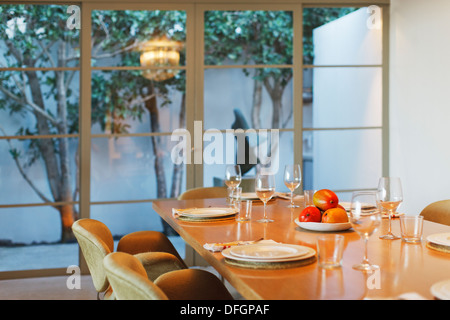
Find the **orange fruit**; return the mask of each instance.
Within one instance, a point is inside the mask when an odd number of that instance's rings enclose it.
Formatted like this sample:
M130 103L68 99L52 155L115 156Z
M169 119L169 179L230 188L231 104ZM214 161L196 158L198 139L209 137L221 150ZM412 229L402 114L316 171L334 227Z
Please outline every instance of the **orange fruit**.
M321 211L325 211L329 209L334 208L338 206L339 200L336 194L332 191L328 189L322 189L317 191L316 191L313 196L313 201L314 205L320 209Z
M333 208L326 210L322 216L322 223L345 223L349 221L348 218L346 211L344 209L337 207L339 208Z

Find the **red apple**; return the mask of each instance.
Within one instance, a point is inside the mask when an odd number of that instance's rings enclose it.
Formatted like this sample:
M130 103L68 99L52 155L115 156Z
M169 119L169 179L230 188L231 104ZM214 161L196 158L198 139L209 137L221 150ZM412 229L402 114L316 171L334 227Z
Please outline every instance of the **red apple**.
M329 209L337 207L339 203L339 200L337 196L333 191L326 189L321 189L314 193L313 198L313 202L316 207L323 211L325 211Z
M299 216L299 221L302 222L321 222L322 216L321 212L318 208L313 206L309 206L302 210L302 211Z

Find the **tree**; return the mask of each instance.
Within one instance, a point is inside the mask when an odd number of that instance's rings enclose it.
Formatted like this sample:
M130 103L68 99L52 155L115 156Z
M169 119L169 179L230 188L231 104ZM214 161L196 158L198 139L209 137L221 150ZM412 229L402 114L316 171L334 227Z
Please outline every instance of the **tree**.
M77 66L79 62L79 31L66 29L67 14L65 6L42 5L5 5L0 7L0 29L6 49L1 67L16 68L37 68L41 67L62 68ZM30 69L17 71L3 71L0 76L0 109L8 110L11 115L17 114L31 116L35 126L22 125L14 135L65 135L78 133L79 110L78 99L73 89L78 87L74 80L77 70L61 70L41 71ZM77 156L70 160L69 137L51 138L29 139L22 152L8 139L10 152L21 175L44 203L62 202L70 203L53 207L59 211L61 222L61 242L73 240L71 225L79 216L73 203L78 199L78 180L71 177L78 177ZM150 117L151 131L159 132L159 117L156 99L160 97L168 101L168 87L172 86L184 93L184 72L169 81L157 83L144 78L140 71L114 72L108 75L95 73L92 80L92 124L98 123L112 133L126 133L128 128L124 120L131 117L141 118L147 111ZM170 32L174 38L183 37L184 29L173 30L174 26L184 24L184 13L173 11L168 12L154 11L104 11L93 15L92 59L118 59L129 65L139 63L138 43L145 38ZM152 137L154 149L158 191L158 197L166 197L166 185L164 172L161 163L159 137ZM47 178L50 193L40 189L27 174L27 167L42 164ZM180 183L174 182L171 194L175 196L180 192ZM184 122L184 98L179 122ZM179 177L182 167L176 167L174 176ZM130 41L130 30L134 30L134 38ZM2 134L10 135L2 128Z
M269 64L276 65L291 64L293 51L293 29L292 12L288 11L207 11L205 15L205 64L218 65L231 61L243 64L255 64L259 65ZM293 76L291 68L257 68L251 73L247 68L242 71L248 76L252 76L254 83L252 114L253 128L261 128L260 117L262 86L266 89L272 99L272 112L271 127L276 129L285 127L287 120L291 117L292 113L283 120L281 115L282 107L282 98L284 91Z
M1 67L30 68L46 67L61 68L72 66L74 61L78 60L74 48L79 39L79 32L70 32L64 27L67 15L62 9L49 6L17 5L0 6L1 34L6 48L4 57L8 64L2 63ZM1 73L0 99L0 108L9 110L11 114L31 115L36 123L33 127L20 126L15 135L50 135L55 134L64 135L76 133L78 119L77 115L78 104L70 87L76 71L40 72L29 68L27 71L5 71ZM26 155L22 153L9 142L11 154L20 173L39 197L45 202L73 202L75 197L69 148L69 138L64 137L55 139L45 138L28 140ZM61 241L71 239L71 226L78 213L72 204L64 204L55 207L60 213L62 229ZM38 162L41 160L47 177L50 194L38 188L27 175L26 168ZM56 27L51 25L57 23Z
M0 72L0 109L9 111L10 115L28 116L27 121L12 134L4 129L4 118L0 124L0 130L4 136L19 135L45 136L41 138L25 140L22 152L12 141L8 140L9 151L21 175L40 199L46 203L61 202L65 204L54 206L61 218L61 242L73 239L71 225L79 216L74 204L78 198L78 154L70 155L71 148L77 149L66 135L78 134L79 120L78 86L75 81L78 71L75 67L79 66L79 31L67 29L66 22L70 15L66 12L67 6L51 5L4 5L0 6L0 29L3 58L0 57L0 67L14 69ZM221 64L229 60L246 64L292 64L293 31L292 11L208 11L205 15L205 64ZM99 124L104 131L110 133L128 133L127 119L139 119L148 114L151 132L159 133L161 129L160 109L170 104L169 90L178 91L182 96L179 117L179 127L185 127L185 72L180 72L173 78L163 81L147 80L140 70L92 72L92 124ZM139 66L139 42L163 35L185 42L185 26L186 14L182 11L94 11L92 17L92 61L120 62L124 66ZM253 128L260 128L261 93L264 87L271 97L273 114L271 121L272 128L283 128L293 113L283 117L281 98L292 77L292 68L256 68L242 70L254 80L252 115ZM157 198L176 197L181 190L182 165L174 165L171 183L166 180L160 137L156 135L151 137L155 159ZM33 165L41 166L48 183L48 190L41 189L28 175L27 169ZM329 18L320 19L320 13L313 12L311 23L305 18L305 26L311 27ZM163 222L165 232L169 233L171 229ZM52 68L44 71L35 68ZM180 59L184 62L184 50Z

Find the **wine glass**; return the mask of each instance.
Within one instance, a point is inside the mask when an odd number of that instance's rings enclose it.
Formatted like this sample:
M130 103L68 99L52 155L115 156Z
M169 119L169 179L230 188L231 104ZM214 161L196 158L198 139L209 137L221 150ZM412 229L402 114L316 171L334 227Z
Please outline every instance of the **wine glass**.
M273 220L267 218L266 211L266 204L272 197L275 193L275 178L273 174L266 174L258 173L255 182L255 190L256 194L260 200L264 203L264 215L263 219L258 220L258 222L273 222Z
M380 239L387 239L389 240L400 239L400 237L393 234L391 230L391 223L392 217L403 200L402 189L400 178L396 177L382 177L379 181L377 196L378 205L388 211L389 220L389 224L388 233L384 235L380 236Z
M226 167L225 176L225 183L227 186L230 192L229 191L230 199L230 205L233 205L232 197L234 197L234 195L236 188L240 185L241 181L241 170L239 165L229 165Z
M371 264L368 259L367 248L367 243L370 235L378 228L381 223L381 214L377 204L377 196L376 192L361 191L359 192L353 192L351 203L349 220L353 228L363 239L365 248L363 261L359 264L353 266L353 269L367 271L379 269L379 266Z
M286 165L285 167L284 178L284 182L288 189L290 190L291 196L289 208L296 208L300 207L298 205L294 205L293 198L293 194L294 190L298 188L300 185L302 177L301 174L301 170L300 165L294 165L296 164L292 165Z

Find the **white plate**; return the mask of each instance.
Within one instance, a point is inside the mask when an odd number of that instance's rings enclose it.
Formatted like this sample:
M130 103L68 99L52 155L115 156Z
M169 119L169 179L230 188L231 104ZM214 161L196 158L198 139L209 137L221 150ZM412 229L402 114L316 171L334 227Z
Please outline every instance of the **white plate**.
M339 202L340 206L341 204L347 212L350 212L351 207L351 203L349 202ZM398 212L393 215L393 218L398 218L400 216L404 215L404 213L398 213ZM389 218L389 215L387 214L382 214L381 217L384 218ZM373 208L373 206L369 205L368 206L369 208Z
M278 192L277 191L276 196L282 199L289 200L291 199L290 193L288 192L286 193ZM294 194L294 200L298 200L303 199L303 197L302 195L298 195Z
M305 247L307 251L307 253L303 255L289 258L267 259L254 259L243 257L236 256L230 253L230 250L233 248L228 248L222 251L222 255L226 258L239 261L254 262L283 262L296 261L300 260L307 259L314 256L317 252L313 249L308 247Z
M182 216L194 218L214 218L218 217L229 216L237 213L237 209L232 208L210 207L208 208L199 208L179 209L181 210L174 209L174 212L179 215Z
M340 205L343 206L346 211L350 211L351 207L351 202L339 202ZM363 205L362 208L363 210L367 208L368 209L372 209L376 208L374 206L370 204L365 204L367 205Z
M299 257L308 253L309 251L303 246L292 245L286 244L254 244L250 245L246 245L234 247L230 248L230 254L236 257L261 260L261 259L268 260L291 258Z
M242 193L241 196L241 200L245 201L246 200L256 200L261 201L258 196L257 196L255 192L248 192L246 193ZM271 201L277 198L277 194L274 194L270 200L268 201Z
M440 233L438 234L434 234L430 235L427 237L427 241L437 244L446 246L450 246L450 233Z
M316 231L326 231L324 232L340 231L347 230L351 228L351 223L332 223L310 222L300 222L298 218L295 218L295 223L302 228L309 230Z
M430 290L433 296L441 300L450 300L450 279L448 280L441 281L433 285Z

